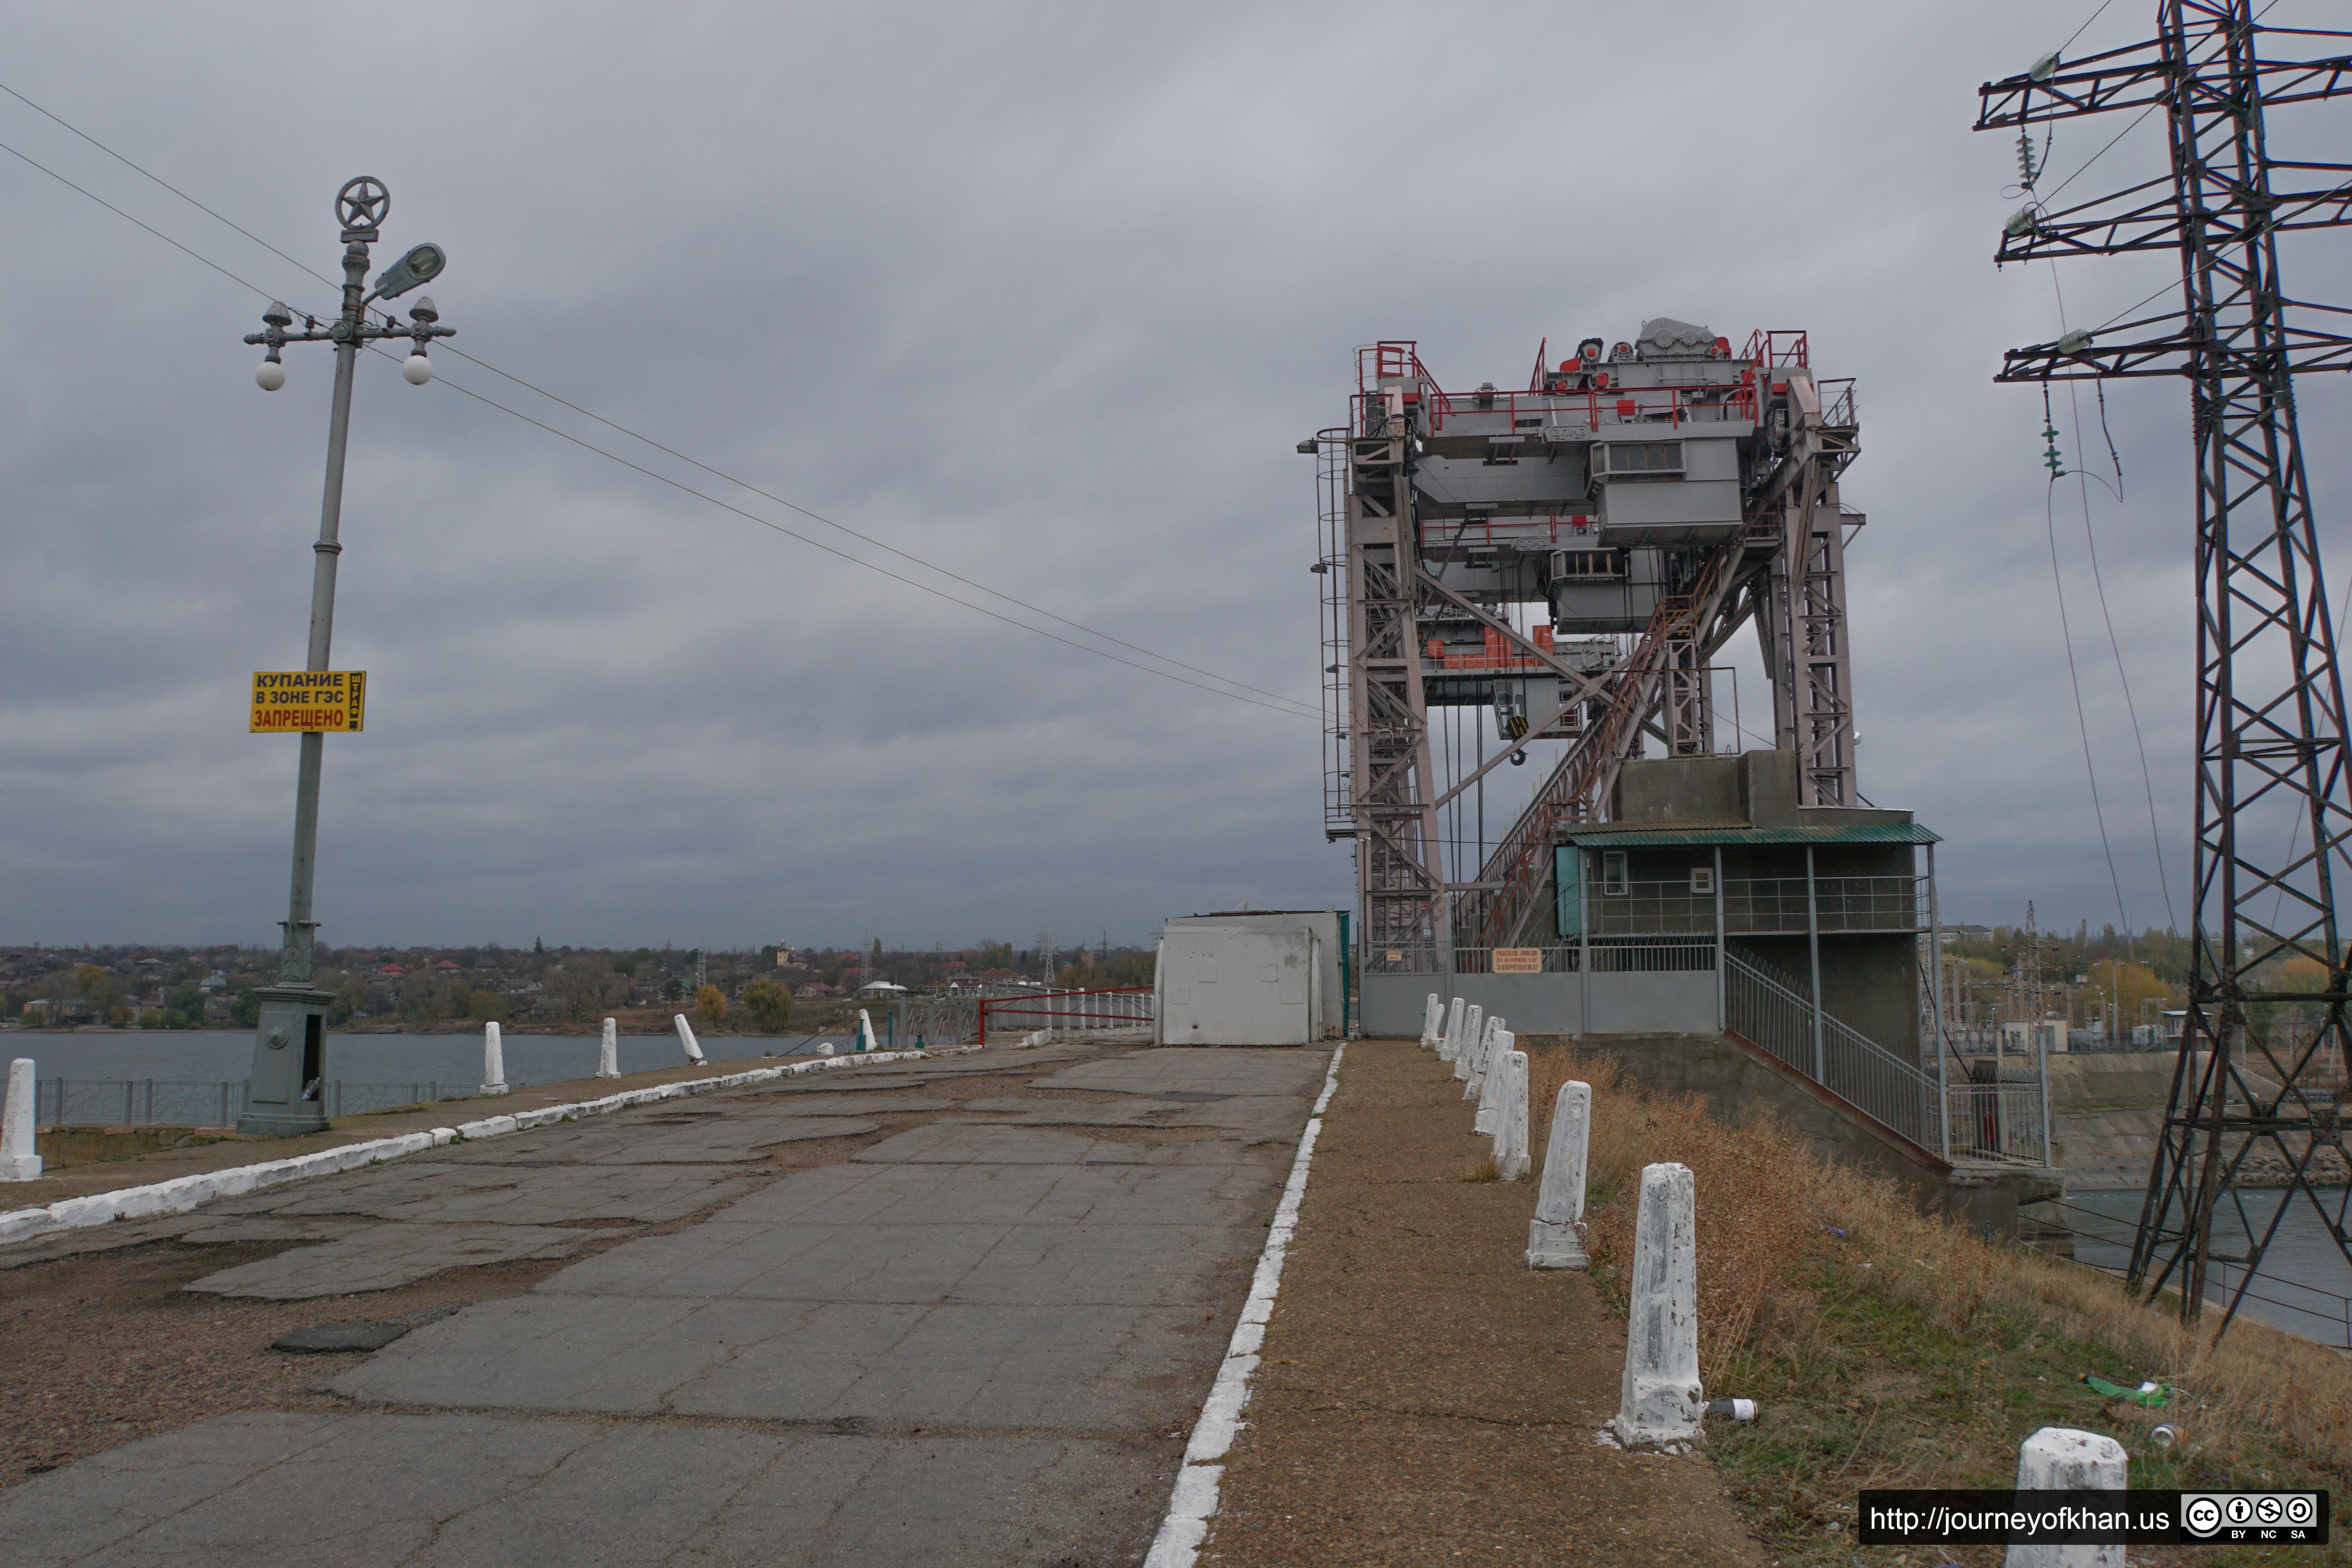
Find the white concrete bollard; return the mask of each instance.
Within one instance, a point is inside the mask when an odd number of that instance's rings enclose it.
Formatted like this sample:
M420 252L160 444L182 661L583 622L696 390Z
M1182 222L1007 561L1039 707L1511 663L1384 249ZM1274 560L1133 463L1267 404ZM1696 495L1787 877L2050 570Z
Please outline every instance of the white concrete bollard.
M1511 1183L1522 1179L1531 1168L1528 1110L1530 1068L1528 1055L1514 1048L1515 1037L1506 1030L1497 1035L1497 1065L1489 1077L1501 1079L1496 1105L1495 1158L1498 1177Z
M1433 1049L1439 1047L1444 1018L1444 1005L1437 993L1430 993L1428 996L1420 1044L1423 1049Z
M681 1046L689 1062L695 1065L705 1065L706 1059L685 1014L674 1015L674 1024Z
M2019 1490L2122 1490L2127 1488L2127 1452L2112 1437L2074 1429L2045 1426L2028 1436L2020 1446L2016 1486ZM2128 1554L2123 1545L2011 1544L2006 1551L2004 1568L2126 1568Z
M817 1048L817 1054L822 1057L830 1058L835 1055L835 1047L833 1042L828 1040L819 1042Z
M617 1041L616 1020L610 1017L603 1019L599 1063L595 1075L598 1079L612 1079L621 1076L617 1065Z
M4 1108L0 1108L0 1181L37 1179L42 1173L43 1161L37 1151L36 1062L31 1058L16 1058L10 1063Z
M1486 1022L1479 1061L1475 1067L1471 1086L1476 1103L1473 1130L1475 1134L1492 1137L1496 1131L1495 1109L1498 1102L1500 1050L1510 1048L1508 1043L1513 1037L1501 1018L1496 1017Z
M1457 1054L1454 1066L1454 1077L1466 1082L1465 1099L1475 1095L1481 1062L1480 1053L1484 1039L1485 1024L1483 1006L1473 1005L1466 1008L1457 1043Z
M1622 1446L1678 1452L1701 1440L1704 1397L1697 1362L1693 1173L1680 1163L1662 1163L1644 1167L1639 1194L1629 1308L1628 1341L1619 1414L1607 1424L1603 1434Z
M484 1029L484 1079L478 1091L485 1095L502 1095L509 1091L504 1078L501 1027L497 1021L488 1021Z
M1457 1065L1456 1077L1462 1076L1459 1067L1462 1040L1462 1025L1466 1001L1457 994L1451 1002L1444 1028L1441 1037L1440 1055L1445 1060Z
M878 1046L871 1024L867 1010L860 1009L858 1016L858 1028L855 1049L862 1053L877 1049Z
M1536 1215L1531 1222L1526 1264L1532 1268L1588 1269L1590 1261L1583 1246L1582 1223L1587 1177L1591 1099L1590 1086L1579 1080L1562 1084L1556 1100Z

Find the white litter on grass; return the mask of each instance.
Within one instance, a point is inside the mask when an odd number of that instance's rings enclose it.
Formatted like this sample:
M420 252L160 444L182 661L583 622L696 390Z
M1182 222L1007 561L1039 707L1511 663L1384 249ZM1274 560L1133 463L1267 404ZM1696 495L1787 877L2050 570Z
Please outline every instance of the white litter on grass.
M1194 1425L1166 1513L1143 1568L1192 1568L1211 1521L1218 1510L1223 1462L1239 1431L1266 1324L1270 1318L1288 1247L1292 1240L1325 1110L1335 1091L1346 1047L1344 1040L1335 1049L1323 1086L1304 1131L1254 1278L1252 1287L1213 1387Z

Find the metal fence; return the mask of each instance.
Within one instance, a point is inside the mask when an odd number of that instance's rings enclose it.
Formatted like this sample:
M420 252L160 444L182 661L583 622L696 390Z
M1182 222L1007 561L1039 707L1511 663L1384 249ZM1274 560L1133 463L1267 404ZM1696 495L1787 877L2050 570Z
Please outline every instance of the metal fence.
M979 1011L983 1000L977 995L950 995L910 997L897 1004L896 1038L913 1049L958 1045L977 1037Z
M2041 1165L2044 1161L2043 1087L2040 1072L2004 1072L1998 1078L1953 1081L1955 1068L1965 1078L1965 1059L1948 1063L1945 1110L1949 1146L1952 1155Z
M1814 1038L1815 1012L1804 984L1754 955L1731 950L1726 954L1724 1003L1727 1026L1913 1142L1955 1157L2040 1165L2048 1163L2047 1087L2042 1069L2003 1072L1958 1055L1947 1055L1941 1087L1934 1068L1906 1060L1822 1011L1818 1044ZM1933 1042L1932 1026L1922 1037Z
M1534 949L1503 949L1511 955L1501 973L1575 973L1579 971L1579 950L1573 946L1557 946ZM1454 973L1457 975L1482 975L1495 973L1495 949L1485 947L1458 947L1454 950ZM1535 952L1538 968L1530 970L1524 967L1526 952Z
M1716 965L1716 943L1711 941L1695 942L1592 942L1584 948L1582 957L1592 973L1700 973L1712 971Z
M1715 942L1709 938L1677 941L1602 939L1585 944L1569 944L1531 949L1454 947L1452 973L1458 976L1537 973L1574 974L1590 969L1591 973L1696 973L1711 971L1715 965ZM1370 973L1444 973L1446 967L1443 951L1431 946L1404 950L1377 950L1366 956L1365 968ZM1528 952L1537 953L1538 970L1518 967ZM1496 953L1510 954L1497 969Z
M1815 1007L1795 981L1755 955L1726 952L1724 1008L1727 1026L1916 1143L1932 1143L1936 1087L1931 1076Z
M1752 879L1725 879L1720 909L1724 931L1735 935L1803 934L1811 929L1808 915L1818 919L1820 931L1830 933L1914 931L1927 926L1925 877L1900 876ZM1713 932L1717 919L1717 900L1714 892L1697 892L1685 880L1632 882L1592 885L1584 902L1588 919L1595 934L1688 933Z
M1149 1031L1155 1019L1155 988L1150 985L1087 991L1054 992L984 999L978 1005L977 1042L985 1047L992 1031L1001 1042L1005 1037L1044 1032L1047 1034L1097 1034Z
M243 1080L79 1079L51 1078L36 1080L36 1121L51 1126L231 1128L245 1111L247 1085ZM370 1083L331 1080L320 1088L327 1115L331 1118L429 1103L444 1098L444 1084L430 1080L402 1083ZM447 1084L447 1098L463 1098L475 1092L472 1085Z

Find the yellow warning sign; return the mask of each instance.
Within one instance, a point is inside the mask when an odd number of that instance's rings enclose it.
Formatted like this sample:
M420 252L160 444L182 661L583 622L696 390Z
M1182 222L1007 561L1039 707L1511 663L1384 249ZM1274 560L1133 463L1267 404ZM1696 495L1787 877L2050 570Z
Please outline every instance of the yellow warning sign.
M254 672L249 732L359 731L363 728L365 671L287 671Z
M1496 973L1538 973L1542 972L1542 951L1538 948L1498 948L1492 951L1492 972Z

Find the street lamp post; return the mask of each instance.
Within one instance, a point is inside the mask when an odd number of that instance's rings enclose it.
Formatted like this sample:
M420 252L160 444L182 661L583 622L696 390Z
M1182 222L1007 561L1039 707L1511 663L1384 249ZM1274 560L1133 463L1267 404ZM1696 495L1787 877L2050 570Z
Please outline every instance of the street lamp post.
M293 312L276 301L264 312L265 330L243 340L268 350L255 378L263 390L276 391L286 383L280 348L292 342L330 342L335 345L335 372L320 533L316 542L306 669L325 672L329 663L349 417L358 355L363 342L407 336L415 347L403 366L405 380L422 386L432 375L426 347L431 338L450 336L428 297L417 300L408 325L368 321L367 305L406 292L436 276L446 264L446 254L436 245L416 246L367 288L370 248L389 209L389 192L381 181L362 176L346 183L335 200L345 247L342 310L331 323L305 316L305 331L292 332ZM260 1010L246 1110L236 1124L240 1132L290 1136L324 1128L325 1021L331 995L312 984L312 900L324 733L314 729L301 732L289 913L284 922L278 983L256 993Z

